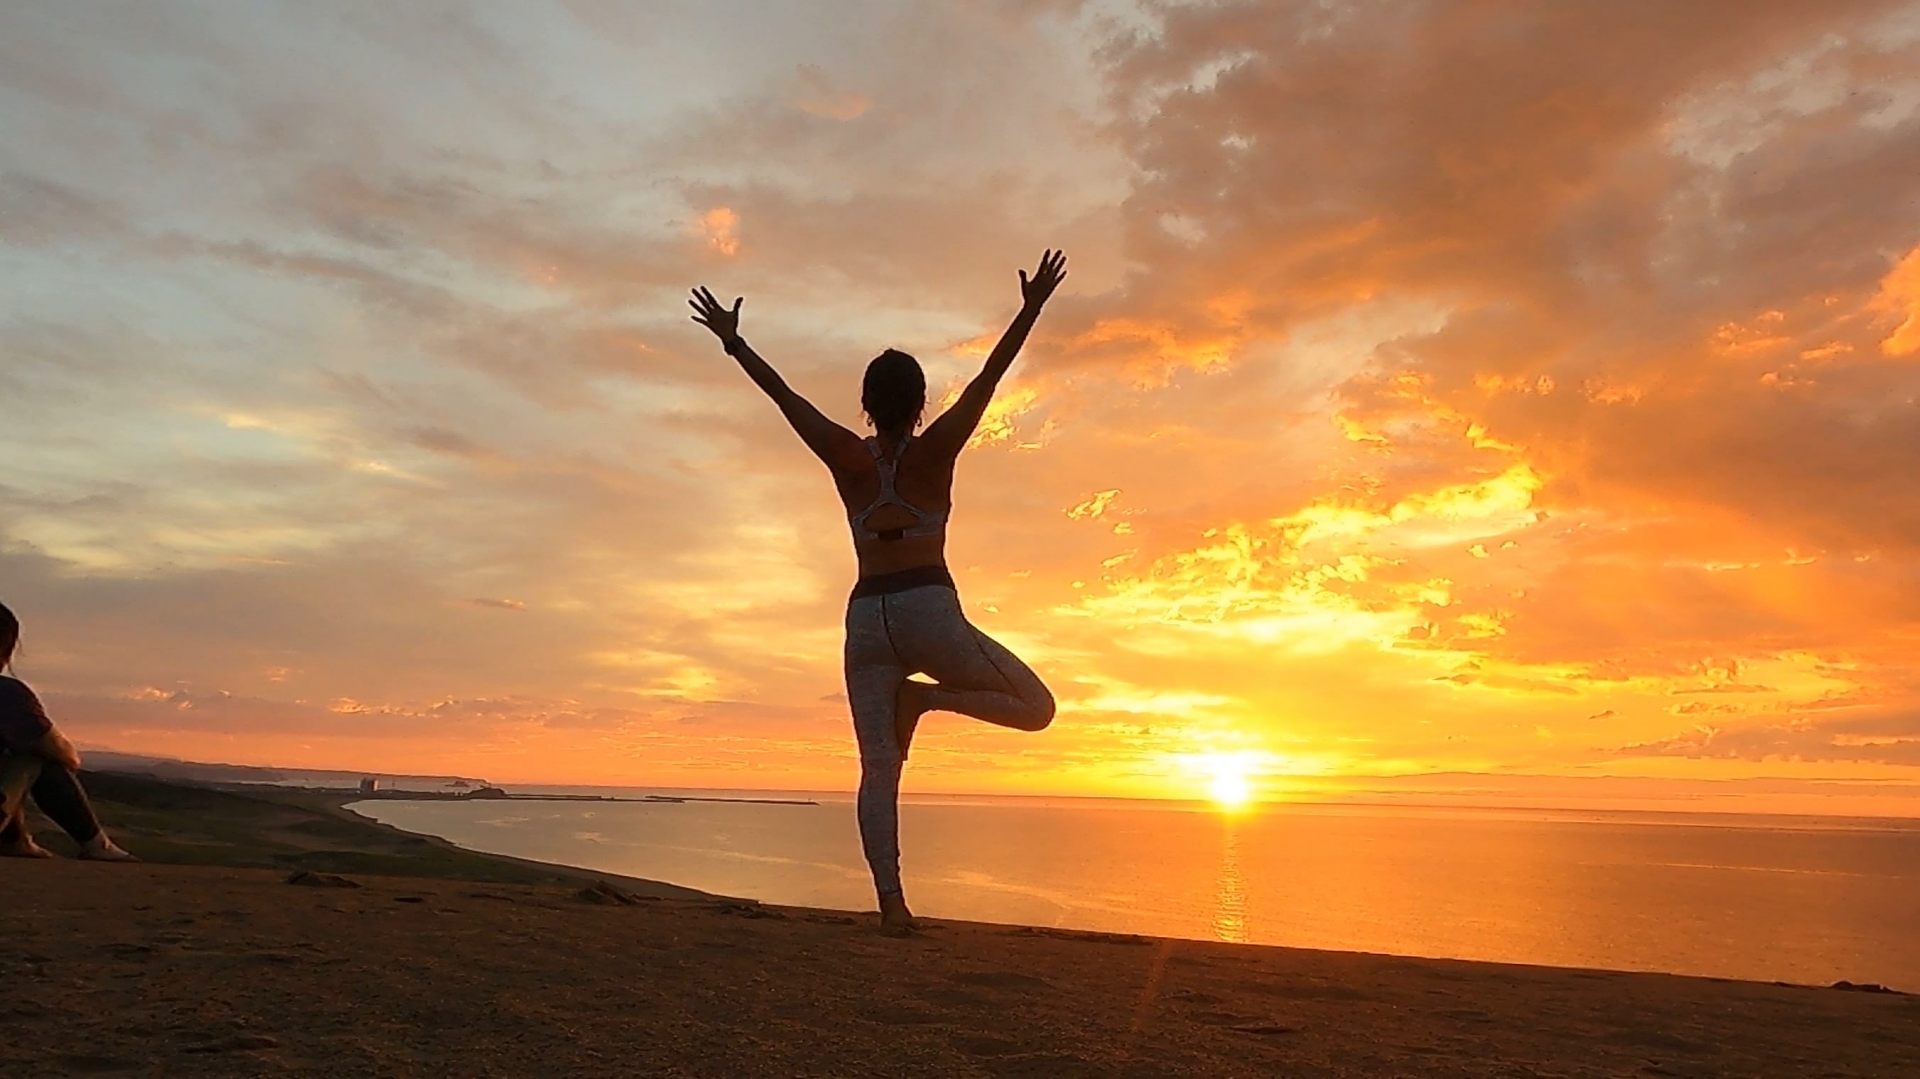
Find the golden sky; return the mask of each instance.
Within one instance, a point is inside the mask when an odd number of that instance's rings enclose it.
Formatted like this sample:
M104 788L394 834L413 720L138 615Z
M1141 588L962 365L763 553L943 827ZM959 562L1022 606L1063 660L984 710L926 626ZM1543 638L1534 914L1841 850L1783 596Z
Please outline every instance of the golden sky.
M831 415L854 427L863 363L889 345L921 356L937 394L954 393L1019 303L1015 268L1060 245L1075 266L961 466L949 557L975 620L1027 657L1057 690L1059 721L1037 736L936 716L918 741L908 790L1191 796L1234 774L1265 794L1920 814L1920 402L1920 4L1892 3L1485 4L841 3L639 5L579 2L550 7L48 6L0 14L0 595L28 625L18 668L84 745L199 759L477 775L503 781L837 789L856 771L837 660L851 556L832 485L680 302L690 284L747 297L743 326L758 348Z

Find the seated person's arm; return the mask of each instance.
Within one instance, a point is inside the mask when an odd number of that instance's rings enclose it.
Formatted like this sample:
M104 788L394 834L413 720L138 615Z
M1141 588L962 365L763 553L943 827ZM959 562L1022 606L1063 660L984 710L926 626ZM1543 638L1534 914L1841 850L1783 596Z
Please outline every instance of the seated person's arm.
M80 758L73 744L54 726L37 697L24 683L12 678L0 677L0 749L10 752L35 755L74 770L80 767Z
M57 727L50 727L31 751L44 759L60 765L71 771L79 771L82 766L82 761L76 747Z

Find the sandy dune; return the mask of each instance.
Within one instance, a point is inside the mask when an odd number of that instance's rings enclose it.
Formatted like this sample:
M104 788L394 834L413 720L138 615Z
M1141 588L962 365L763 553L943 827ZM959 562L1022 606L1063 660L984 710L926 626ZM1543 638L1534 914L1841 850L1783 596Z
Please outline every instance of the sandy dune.
M529 885L360 877L361 888L290 886L285 871L194 866L115 866L63 862L0 862L0 1074L253 1074L294 1070L333 1075L1415 1075L1920 1075L1920 998L1662 976L1573 971L1058 933L978 924L939 923L914 940L885 940L851 914L672 899L590 903L570 884Z

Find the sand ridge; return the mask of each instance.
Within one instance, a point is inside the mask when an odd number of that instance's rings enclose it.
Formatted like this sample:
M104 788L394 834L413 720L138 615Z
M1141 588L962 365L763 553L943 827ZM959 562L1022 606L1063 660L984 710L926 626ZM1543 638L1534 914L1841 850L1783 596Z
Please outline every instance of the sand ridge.
M881 938L867 916L716 900L588 901L577 886L347 876L360 887L297 887L281 870L53 862L0 864L0 1075L300 1073L336 1075L1248 1075L1347 1076L1920 1075L1920 998L1678 977L1427 960L939 922L913 940Z

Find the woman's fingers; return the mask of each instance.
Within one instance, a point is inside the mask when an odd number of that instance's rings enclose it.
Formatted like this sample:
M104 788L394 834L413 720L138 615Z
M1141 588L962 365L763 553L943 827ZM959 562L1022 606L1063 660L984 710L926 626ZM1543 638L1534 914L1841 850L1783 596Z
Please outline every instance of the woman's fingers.
M1038 280L1057 280L1063 273L1065 262L1065 256L1063 251L1050 248L1045 250L1035 275ZM1023 281L1025 278L1024 270L1022 272Z

